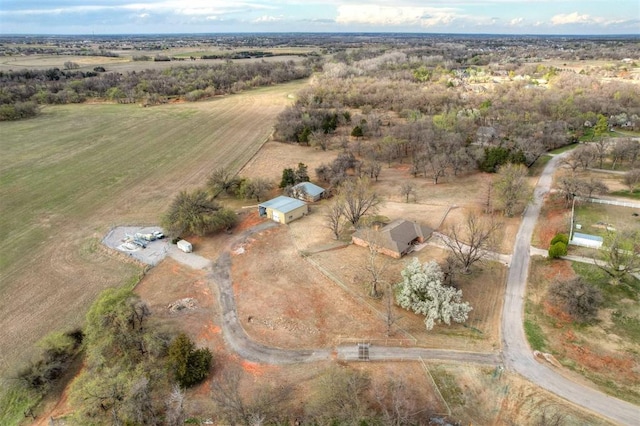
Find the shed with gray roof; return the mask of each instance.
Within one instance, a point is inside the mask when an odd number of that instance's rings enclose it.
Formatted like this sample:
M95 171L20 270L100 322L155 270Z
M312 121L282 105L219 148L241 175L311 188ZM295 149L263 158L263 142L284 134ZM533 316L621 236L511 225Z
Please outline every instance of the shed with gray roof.
M260 204L258 207L260 217L267 217L275 221L283 224L287 224L294 220L301 218L308 213L308 207L305 202L297 199L285 196L280 196Z
M293 197L306 201L310 202L314 202L320 200L324 195L325 189L321 187L310 182L300 182L292 187L291 189Z
M598 248L598 249L602 247L604 241L602 237L595 235L586 234L582 233L573 233L573 235L570 244L586 247L594 248Z

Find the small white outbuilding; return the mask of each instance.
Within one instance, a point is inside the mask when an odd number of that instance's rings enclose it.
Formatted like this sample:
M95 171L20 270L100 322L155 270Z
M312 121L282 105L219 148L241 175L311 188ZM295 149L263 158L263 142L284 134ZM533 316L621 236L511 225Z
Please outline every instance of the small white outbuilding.
M603 243L603 238L599 236L586 234L582 233L577 233L577 232L573 234L573 237L569 244L585 247L596 248L598 249L602 247Z
M177 245L178 249L179 249L186 253L191 253L193 250L192 244L189 242L185 240L179 240L177 243Z

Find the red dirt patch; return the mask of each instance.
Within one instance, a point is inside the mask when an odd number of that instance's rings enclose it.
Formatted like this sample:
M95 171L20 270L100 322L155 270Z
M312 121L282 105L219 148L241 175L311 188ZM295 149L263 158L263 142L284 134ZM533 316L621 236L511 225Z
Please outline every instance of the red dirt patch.
M549 247L551 241L556 234L561 233L566 233L568 229L568 212L563 200L559 198L550 197L546 197L544 207L534 233L535 245L537 247L545 249Z
M573 322L573 317L564 311L560 308L546 301L544 303L545 313L550 316L556 319L555 328L563 328L567 324Z
M271 366L267 366L263 364L259 364L242 360L241 365L244 371L254 376L261 376L268 370L274 368Z
M612 354L604 353L597 353L587 347L572 343L567 343L562 345L566 352L565 356L574 360L589 369L598 372L606 372L609 374L614 373L618 378L617 380L631 384L636 383L640 380L640 375L632 370L635 363L633 359Z
M265 221L265 219L260 217L257 211L254 208L252 211L243 213L242 219L234 228L234 232L241 232L245 230L249 229Z
M572 278L576 276L576 275L571 266L571 262L563 260L555 260L550 263L548 267L544 269L544 275L545 279L550 280L556 279L561 280L567 280Z

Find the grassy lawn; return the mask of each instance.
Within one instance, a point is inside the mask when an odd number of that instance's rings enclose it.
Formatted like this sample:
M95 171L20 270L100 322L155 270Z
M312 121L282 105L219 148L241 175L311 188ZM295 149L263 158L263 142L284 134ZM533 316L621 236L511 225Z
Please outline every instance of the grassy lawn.
M567 145L554 150L550 152L550 153L555 155L560 154L573 149L580 145L578 143L574 143L574 144Z
M543 155L537 159L531 167L529 167L528 172L529 176L539 176L542 172L549 161L551 160L552 156L548 155Z
M605 237L608 233L607 227L611 227L617 230L628 229L632 229L640 225L640 218L637 216L633 216L633 213L637 213L637 209L611 205L590 203L585 202L580 204L576 203L575 210L575 223L582 225L582 229L576 232L580 232Z
M640 189L636 189L632 191L626 190L624 190L614 191L610 193L611 195L623 197L632 199L636 200L640 200Z

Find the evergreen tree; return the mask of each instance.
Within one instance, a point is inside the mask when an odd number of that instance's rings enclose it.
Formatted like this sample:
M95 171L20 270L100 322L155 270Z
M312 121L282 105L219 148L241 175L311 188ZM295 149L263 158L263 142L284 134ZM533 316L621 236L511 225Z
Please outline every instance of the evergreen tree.
M169 347L168 352L168 365L173 374L176 381L181 387L189 387L201 382L208 376L212 360L212 353L206 348L195 349L195 345L185 333L180 333L173 341Z
M282 172L282 176L281 181L279 187L281 188L285 188L294 185L296 182L296 175L293 169L291 168L285 168Z
M295 183L305 182L309 182L308 167L303 163L299 163L297 168L294 174Z

